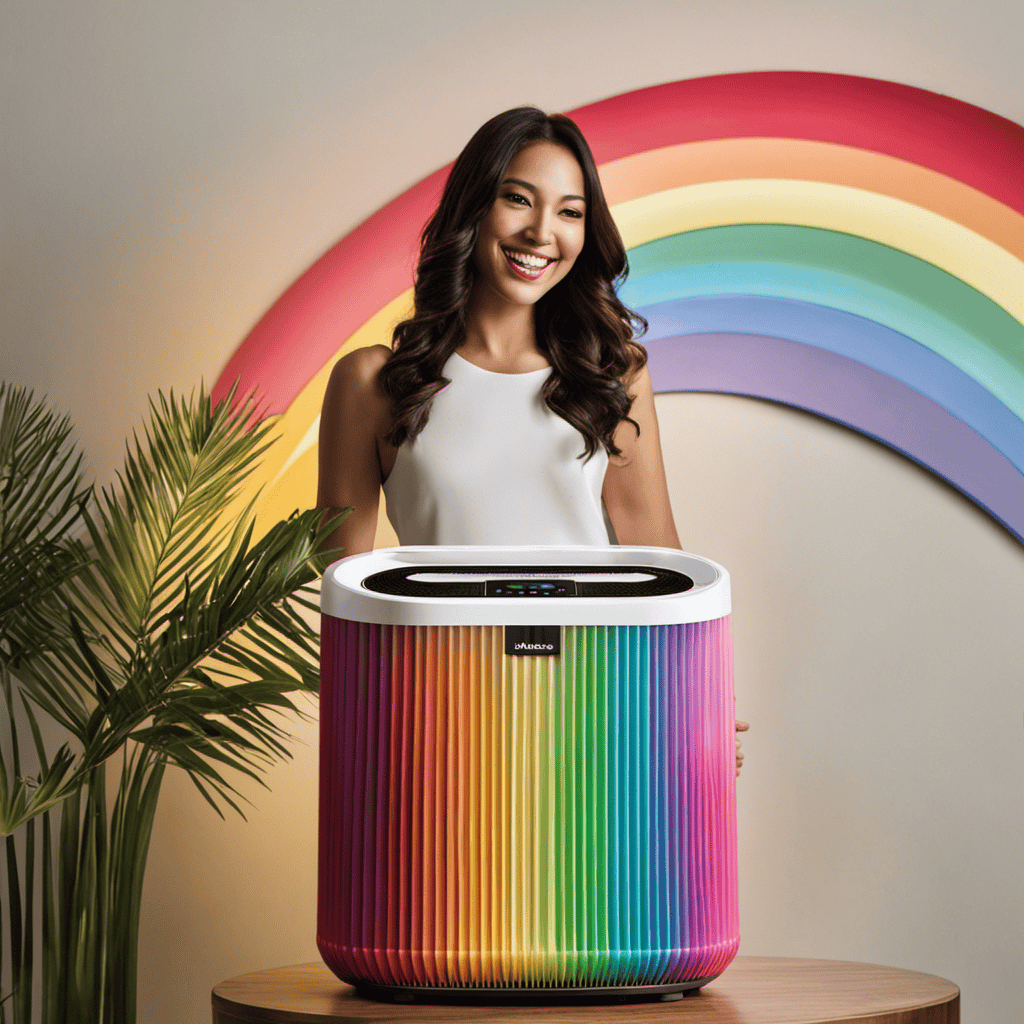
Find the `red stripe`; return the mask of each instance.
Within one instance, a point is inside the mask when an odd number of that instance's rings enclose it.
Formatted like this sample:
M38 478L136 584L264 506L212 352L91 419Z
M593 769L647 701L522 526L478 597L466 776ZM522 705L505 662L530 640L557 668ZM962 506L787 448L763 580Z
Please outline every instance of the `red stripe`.
M898 83L856 76L809 72L760 72L713 76L664 84L612 97L570 112L586 136L599 164L647 150L693 141L750 137L790 138L827 142L886 154L951 176L1024 213L1024 127L991 112L955 98Z
M778 137L830 142L887 154L940 172L972 186L1024 214L1024 127L964 101L905 85L869 78L812 72L758 72L715 76L675 82L623 94L568 112L581 126L599 163L682 142L743 137ZM450 164L427 177L374 214L334 245L284 292L234 353L212 391L215 400L223 396L238 377L242 394L258 392L266 414L280 414L357 328L412 284L420 232L438 202Z

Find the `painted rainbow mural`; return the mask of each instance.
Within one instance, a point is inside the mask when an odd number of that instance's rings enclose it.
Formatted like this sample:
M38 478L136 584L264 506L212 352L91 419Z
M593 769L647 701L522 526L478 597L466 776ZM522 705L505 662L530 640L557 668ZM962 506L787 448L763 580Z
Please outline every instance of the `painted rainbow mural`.
M968 103L899 83L815 72L757 72L686 80L634 91L570 111L592 145L612 210L627 245L631 270L621 298L651 322L645 338L655 392L709 391L759 397L809 410L877 439L943 477L1024 541L1024 127ZM423 179L338 242L281 296L231 358L214 389L217 398L238 378L243 392L256 391L284 435L262 470L261 522L268 523L315 499L317 424L327 377L336 358L357 345L389 344L392 325L409 312L418 235L440 195L448 166Z

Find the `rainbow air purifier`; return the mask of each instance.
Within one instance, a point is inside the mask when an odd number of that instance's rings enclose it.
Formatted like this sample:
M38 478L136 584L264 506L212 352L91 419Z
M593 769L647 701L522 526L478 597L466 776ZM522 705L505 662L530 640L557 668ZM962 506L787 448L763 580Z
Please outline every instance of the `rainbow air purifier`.
M322 583L320 811L318 945L325 962L341 979L378 998L503 999L660 996L670 998L709 982L726 968L738 949L734 714L729 575L712 561L674 550L648 547L422 547L383 549L342 559L327 570Z

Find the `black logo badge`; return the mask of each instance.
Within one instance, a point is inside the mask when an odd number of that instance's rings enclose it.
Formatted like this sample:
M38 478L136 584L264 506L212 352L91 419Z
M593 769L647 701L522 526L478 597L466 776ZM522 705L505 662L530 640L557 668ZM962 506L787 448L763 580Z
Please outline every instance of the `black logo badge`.
M504 627L505 651L506 656L524 656L529 655L542 656L561 655L561 627L557 625L508 625Z

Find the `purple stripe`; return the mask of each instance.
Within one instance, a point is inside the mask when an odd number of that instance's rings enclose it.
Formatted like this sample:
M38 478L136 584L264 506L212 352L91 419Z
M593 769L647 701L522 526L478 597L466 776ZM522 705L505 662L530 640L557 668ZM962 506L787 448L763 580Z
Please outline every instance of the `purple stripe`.
M1024 475L986 439L939 404L892 377L855 360L824 349L789 340L752 334L706 333L660 339L647 344L651 374L655 392L700 391L750 395L803 408L872 436L947 480L1024 541Z

